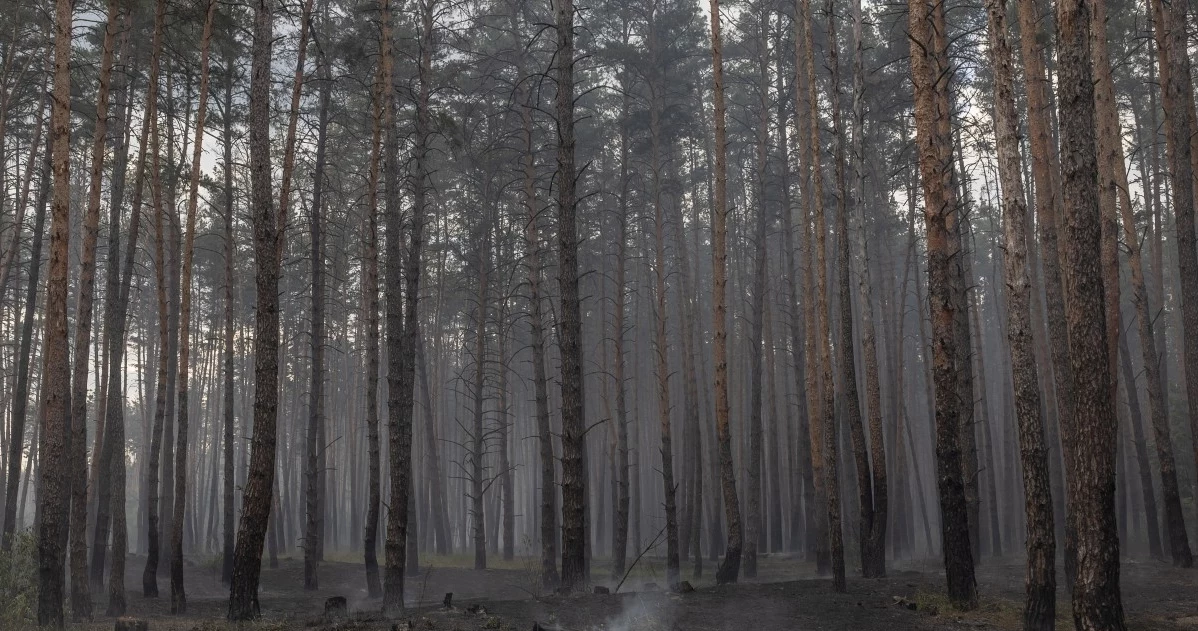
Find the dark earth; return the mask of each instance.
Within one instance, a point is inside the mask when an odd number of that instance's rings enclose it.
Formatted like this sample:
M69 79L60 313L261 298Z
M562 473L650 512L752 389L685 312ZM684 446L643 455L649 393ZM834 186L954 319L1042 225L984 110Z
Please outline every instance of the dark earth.
M617 592L602 564L593 569L595 584L609 587L614 594L538 595L538 560L495 561L496 569L473 570L464 557L426 557L420 575L408 577L409 614L401 620L385 620L380 617L381 601L366 598L362 565L347 559L320 564L320 590L302 591L302 560L282 559L278 568L263 568L261 597L262 620L240 625L224 622L228 596L210 562L188 567L188 614L183 617L169 616L169 580L160 577L161 598L148 600L129 592L130 615L147 620L150 631L299 630L448 631L558 629L565 631L747 631L834 630L891 631L957 629L1020 629L1023 569L1021 560L991 561L977 568L981 606L974 612L953 611L943 595L942 575L933 561L893 564L886 579L849 578L847 594L833 593L830 581L816 577L812 565L779 556L761 558L758 578L735 585L714 586L712 564L706 563L704 577L695 580L686 566L682 577L695 585L694 593L670 593L654 587L665 583L661 559L643 559ZM1130 630L1198 630L1198 574L1159 563L1126 560L1121 571L1122 594ZM349 619L327 620L323 614L326 598L343 595L348 601ZM1068 598L1062 587L1058 593L1058 629L1072 629ZM129 586L139 585L143 559L129 558ZM112 619L99 619L81 628L112 630ZM454 592L451 609L442 607L445 593Z

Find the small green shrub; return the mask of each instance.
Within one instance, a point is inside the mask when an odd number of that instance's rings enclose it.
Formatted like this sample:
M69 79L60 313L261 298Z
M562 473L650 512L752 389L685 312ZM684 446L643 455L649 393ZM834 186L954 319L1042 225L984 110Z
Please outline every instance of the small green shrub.
M31 624L34 620L37 592L36 538L31 531L26 530L14 534L11 552L0 553L0 628L19 628Z

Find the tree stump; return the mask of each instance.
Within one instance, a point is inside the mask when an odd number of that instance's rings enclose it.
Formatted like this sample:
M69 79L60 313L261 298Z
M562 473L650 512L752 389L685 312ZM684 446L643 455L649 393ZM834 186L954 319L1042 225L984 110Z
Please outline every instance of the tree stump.
M347 618L348 612L347 601L345 597L341 596L335 596L326 599L325 603L324 612L325 618L331 620Z
M121 617L116 619L114 627L114 631L148 631L148 621L129 617Z

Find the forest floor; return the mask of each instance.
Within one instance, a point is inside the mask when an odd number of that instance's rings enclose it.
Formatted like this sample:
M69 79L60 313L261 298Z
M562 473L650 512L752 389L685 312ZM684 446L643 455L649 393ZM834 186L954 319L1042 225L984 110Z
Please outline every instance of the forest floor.
M148 620L150 631L286 631L311 629L315 631L461 631L534 629L534 622L547 631L690 631L741 630L766 631L831 630L887 631L1020 628L1024 565L1018 560L988 562L977 569L981 606L971 613L952 610L943 594L943 575L933 561L893 564L886 579L849 578L847 594L834 594L828 580L817 578L811 565L776 555L760 557L758 578L735 585L714 586L714 565L705 560L703 578L691 579L691 566L684 566L683 578L694 583L694 593L670 593L655 587L664 584L664 560L644 558L615 595L538 596L538 559L492 560L493 569L473 570L472 560L462 557L424 557L421 575L407 577L409 613L397 627L378 616L380 601L367 598L362 564L331 560L320 565L320 590L304 592L302 560L281 558L279 568L263 568L260 596L263 620L246 626L224 623L228 593L211 562L188 567L188 611L185 617L169 616L169 578L159 578L160 599L144 599L132 591L129 595L130 615ZM1198 571L1176 569L1166 564L1126 560L1120 577L1129 629L1198 630ZM332 623L323 618L324 600L332 595L347 597L350 619ZM1072 629L1068 600L1062 588L1058 597L1058 629ZM143 559L129 558L129 587L139 585ZM605 566L592 568L596 583L614 589ZM100 619L78 628L96 631L113 629L112 619ZM440 605L446 592L454 592L452 609Z

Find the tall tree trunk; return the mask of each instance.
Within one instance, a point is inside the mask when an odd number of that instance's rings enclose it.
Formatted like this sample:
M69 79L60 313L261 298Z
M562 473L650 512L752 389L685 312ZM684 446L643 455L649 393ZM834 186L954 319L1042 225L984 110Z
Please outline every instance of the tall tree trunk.
M995 77L995 105L994 116L1004 223L1004 270L1007 283L1007 335L1013 377L1026 517L1026 589L1023 626L1026 631L1051 631L1055 626L1055 537L1048 465L1045 447L1038 374L1032 340L1031 283L1027 252L1027 212L1022 179L1023 167L1019 147L1019 119L1015 104L1012 54L1008 39L1006 6L1003 0L987 0L990 63Z
M852 234L852 259L856 265L858 301L861 317L860 335L865 373L866 399L868 415L871 479L858 481L861 488L868 489L872 486L872 519L867 533L862 517L862 570L865 577L883 577L886 572L886 538L888 515L888 497L886 451L883 434L883 423L877 346L865 219L865 143L864 66L863 18L860 0L854 0L852 7L853 31L853 130L851 156L853 168L853 204L848 227Z
M366 330L366 416L368 439L368 491L364 543L364 561L368 593L373 599L382 595L377 559L377 544L381 497L381 479L378 384L380 370L379 341L378 198L382 153L382 136L391 97L390 42L391 38L390 23L391 15L390 0L379 0L380 26L380 57L376 71L372 102L372 127L363 265L363 305Z
M1044 48L1039 34L1040 12L1036 1L1018 2L1019 24L1027 101L1027 124L1035 194L1034 205L1040 244L1048 338L1057 411L1057 424L1050 421L1046 429L1047 448L1051 451L1063 447L1059 434L1061 427L1070 422L1074 414L1074 388L1068 353L1058 239L1060 215L1059 173L1053 146L1051 121L1050 84L1046 73ZM1059 453L1050 453L1049 459L1054 495L1064 491L1062 464L1063 458ZM1062 497L1054 505L1054 525L1059 540L1066 530L1066 505L1069 497ZM1064 545L1070 546L1067 537Z
M1113 380L1109 368L1106 323L1102 316L1105 298L1100 261L1101 237L1095 138L1094 90L1090 51L1090 3L1059 3L1057 8L1058 64L1058 99L1060 106L1063 218L1062 264L1070 357L1076 384L1075 418L1064 428L1071 453L1065 462L1073 473L1067 477L1078 553L1073 596L1074 621L1078 630L1125 629L1119 586L1119 548L1114 501L1117 426L1111 384ZM1184 42L1184 35L1174 35L1174 42ZM1184 50L1184 44L1173 49ZM1188 185L1179 188L1191 191Z
M815 240L815 254L814 267L817 308L819 312L818 337L819 368L822 381L819 392L821 402L819 419L822 463L822 476L827 515L827 539L834 590L845 591L843 536L840 512L838 438L833 371L833 361L831 356L830 305L828 294L827 236L821 156L819 101L817 96L813 41L814 10L810 0L804 0L803 40L805 44L808 103L811 108L809 118L811 139L809 146L813 195L812 216L812 236ZM834 17L830 0L825 5L825 11L832 25ZM829 88L833 98L839 88L834 84ZM834 42L834 31L829 34Z
M192 159L183 253L179 354L177 437L175 475L174 513L171 543L171 613L181 615L187 612L183 570L183 542L186 511L187 489L188 451L190 341L193 262L199 184L209 85L209 52L217 1L209 0L201 42L200 81Z
M150 129L151 153L150 183L154 220L155 248L155 280L158 328L158 357L156 362L154 415L147 469L147 558L143 573L143 597L158 597L157 572L159 563L160 513L159 489L162 481L160 464L164 419L167 402L168 334L168 312L167 301L164 214L162 179L161 141L159 127L151 118ZM157 0L155 6L155 18L150 70L150 86L154 94L147 96L149 107L157 114L157 96L163 33L165 29L165 0Z
M716 432L720 479L727 524L727 540L724 559L717 570L716 583L735 583L739 576L742 547L742 530L740 509L735 480L729 423L730 411L728 388L726 288L727 280L727 147L722 45L720 21L720 0L710 0L710 12L712 40L715 164L714 198L712 207L713 293L713 352Z
M121 284L120 261L120 226L128 160L128 142L130 131L127 121L130 109L128 104L132 91L132 82L124 72L124 87L118 89L118 134L111 149L115 152L109 206L109 231L107 245L103 342L101 346L102 372L96 397L97 421L91 473L94 516L94 530L90 571L90 589L94 592L103 591L109 531L111 522L110 504L112 491L111 461L113 454L108 437L110 430L107 422L112 408L110 395L117 397L120 403L119 414L124 415L124 396L119 386L114 389L111 382L121 383L121 377L112 373L119 369L124 350L113 360L112 353L114 343L125 344L124 334L126 306L121 313L121 329L119 341L114 341L119 296ZM127 57L131 16L131 12L124 12L121 34L120 54L122 58Z
M324 434L324 352L325 340L324 305L325 297L323 193L325 175L327 135L332 82L322 48L318 48L318 64L320 79L316 153L312 199L310 211L310 255L312 292L311 323L311 378L309 388L308 425L306 431L306 463L304 563L304 590L315 590L318 586L317 565L324 514L319 489L324 468L321 464L325 447L320 439Z
M763 509L761 499L761 478L763 442L762 421L764 378L762 363L762 343L768 263L768 241L769 207L766 202L769 132L769 76L768 29L769 11L763 2L756 17L758 32L755 48L757 71L755 91L757 98L756 108L755 159L753 182L757 221L754 237L753 280L749 340L749 375L748 454L746 534L744 545L744 573L746 578L757 577L757 555L762 534L760 526Z
M806 417L800 417L800 430L806 428L809 447L801 467L807 474L808 484L803 503L810 517L806 530L806 551L809 559L814 557L818 575L831 574L831 558L829 544L827 513L819 508L827 504L824 471L822 413L824 398L821 390L823 375L817 348L819 315L814 298L802 300L804 329L803 372L807 380L799 386L807 401ZM811 128L812 98L814 91L807 69L806 57L811 45L811 32L809 26L810 0L796 0L795 23L796 58L795 63L796 125L799 142L799 163L802 176L801 235L803 292L810 297L815 294L817 269L815 263L812 224L815 206L813 155Z
M51 211L50 247L45 314L45 339L43 372L40 458L37 495L40 520L38 528L38 624L43 626L63 627L64 576L69 520L70 480L67 469L70 434L70 394L71 378L68 347L67 304L69 288L70 192L70 63L73 4L70 0L57 0L55 4L54 70L50 126L51 162L54 181Z
M625 317L627 297L626 278L630 183L630 144L629 133L632 92L630 83L632 71L626 64L621 71L623 97L621 101L619 153L620 159L620 188L618 204L618 232L615 262L615 289L613 333L615 358L612 371L615 386L615 433L616 491L613 528L612 579L618 581L624 579L627 551L630 492L628 424L625 366ZM659 128L650 132L659 133Z
M87 462L88 362L93 320L96 259L101 197L101 185L105 162L110 90L119 8L116 0L109 0L101 54L96 101L96 121L92 143L87 205L82 228L83 239L78 282L78 291L75 316L74 358L70 411L71 434L68 463L71 482L70 552L72 617L77 621L91 620L92 609L87 568Z
M795 450L798 462L797 470L792 476L792 484L801 487L792 510L792 543L798 543L809 560L818 555L819 512L809 509L817 502L816 493L822 486L813 470L815 446L809 420L815 416L815 398L809 398L809 391L815 373L811 368L813 338L808 334L814 327L809 323L814 311L810 300L801 300L797 277L800 273L804 275L803 291L810 289L809 236L807 225L809 187L804 184L800 195L803 263L796 268L794 236L793 211L789 203L789 185L784 187L784 198L788 202L782 213L782 233L786 267L788 325L795 372L795 392L798 396ZM796 134L800 167L800 180L808 171L807 136L804 122L811 109L806 104L805 72L801 70L803 53L796 47L795 71L793 80ZM785 122L780 115L779 145L785 148ZM795 19L795 40L800 41L802 32L801 19ZM801 542L797 536L800 524L803 537ZM796 0L796 11L800 10L802 0Z
M484 218L483 237L477 252L478 291L475 297L475 334L472 343L474 366L472 389L472 424L469 432L470 444L468 458L470 462L469 472L471 509L472 539L474 550L474 568L479 571L487 568L484 494L489 486L485 478L484 458L487 445L484 424L486 351L487 352L487 312L491 248L491 236L493 227L490 216Z
M947 51L932 35L933 6L924 0L910 0L909 7L912 78L915 94L915 117L920 170L923 183L927 237L930 309L932 318L932 358L934 386L935 442L937 477L942 518L941 527L949 598L958 607L971 609L978 605L962 471L960 407L956 361L955 311L959 301L953 297L951 232L956 230L957 202L953 182L952 140L944 121L950 114L944 107L950 72L946 65Z
M431 185L428 155L433 131L431 119L432 59L435 43L434 34L437 0L421 0L418 79L415 133L410 177L412 181L413 205L409 226L409 238L403 269L404 293L404 316L400 371L398 377L399 433L391 438L391 503L399 508L403 517L394 533L403 556L398 558L398 565L412 575L418 573L418 558L413 543L417 527L413 503L410 498L413 466L412 453L415 371L415 351L420 336L419 315L419 293L424 225ZM390 570L392 563L389 556L387 577L396 578ZM398 592L402 604L403 586L401 579Z
M278 405L278 380L280 244L283 240L272 197L271 182L269 122L271 53L273 41L273 0L258 0L254 7L255 13L248 126L255 253L257 261L255 328L254 336L255 378L253 433L248 474L244 488L243 507L235 549L228 616L229 620L249 620L259 615L258 586L261 569L261 559L271 507L275 476L276 433Z
M112 555L109 571L109 597L107 616L122 616L126 611L125 576L125 558L127 550L126 493L126 460L124 454L126 397L123 383L129 298L134 264L137 257L145 179L146 149L150 122L157 109L155 105L148 105L142 122L131 209L128 239L124 255L123 274L119 265L111 264L109 288L115 295L111 296L108 351L109 379L107 385L106 407L101 460L105 462L98 478L99 493L93 563L93 577L104 568L104 549L111 523ZM119 239L110 236L109 256L114 257L119 245ZM111 229L115 231L120 227L115 210ZM103 581L93 578L93 584L98 588ZM157 84L152 87L156 97Z
M497 439L499 443L498 466L498 474L502 495L502 553L504 561L511 561L514 557L514 527L515 523L514 478L510 456L512 424L508 393L509 387L507 358L510 356L508 346L508 324L507 301L505 297L501 302L497 319L499 355L501 359L499 367L498 389L499 401ZM499 241L494 249L498 265L502 261Z
M665 241L665 211L663 207L662 160L662 97L659 91L663 88L662 81L650 81L650 163L652 186L652 202L654 209L654 269L655 273L654 348L661 441L660 452L664 500L666 543L666 583L672 588L679 583L679 540L675 480L674 476L669 365L668 361L667 328ZM648 17L648 50L650 58L660 65L657 32L657 14L655 8L650 10ZM627 463L626 453L620 458ZM623 382L617 386L623 390ZM626 432L624 443L626 449Z
M1164 111L1168 169L1172 184L1173 208L1176 225L1177 255L1180 283L1180 305L1182 317L1182 356L1184 365L1186 397L1191 401L1198 401L1198 252L1196 248L1194 198L1194 176L1193 127L1192 110L1189 103L1194 98L1185 28L1187 21L1187 4L1175 3L1166 14L1161 1L1155 0L1151 3L1158 51L1160 83L1164 86L1162 103ZM1184 524L1180 536L1173 534L1171 520L1166 513L1174 564L1187 567L1194 562L1180 547L1180 537L1184 537ZM1198 427L1198 414L1189 414L1192 431ZM1162 443L1158 429L1157 440L1158 456ZM1198 438L1194 442L1195 454L1198 458ZM1169 510L1167 496L1165 510Z
M1101 257L1104 288L1106 297L1104 311L1107 330L1108 356L1112 383L1111 398L1117 400L1119 338L1121 333L1120 310L1119 244L1117 202L1130 205L1130 197L1126 193L1126 172L1123 158L1122 137L1115 98L1107 40L1105 0L1092 0L1090 29L1097 129L1096 140L1099 171L1099 200L1102 236Z
M557 491L545 359L545 340L541 290L542 272L540 221L540 207L536 194L536 151L533 116L534 105L532 92L526 87L524 46L520 45L521 54L518 60L518 75L522 78L518 85L521 122L522 203L525 211L524 254L527 261L530 343L532 356L537 438L538 442L540 509L539 535L541 554L541 583L543 588L549 588L557 584L559 577L557 569ZM513 11L513 32L520 33Z
M224 240L224 313L223 404L222 417L223 421L222 540L222 583L228 585L232 576L234 544L234 493L235 489L234 446L235 401L234 380L234 282L233 261L236 251L233 229L234 195L233 182L233 146L232 119L235 54L226 51L225 66L225 86L222 123L224 212L223 216Z
M575 115L574 58L574 0L553 0L557 39L555 56L557 149L558 237L560 310L559 341L561 360L562 458L562 583L567 590L572 589L589 579L586 564L586 486L584 461L585 432L580 299L579 293L577 252L578 248L574 119Z
M697 289L689 249L681 203L677 202L671 206L671 220L674 225L674 245L681 277L682 355L682 370L684 382L684 425L686 432L684 451L692 479L689 522L684 521L683 527L690 530L690 551L694 556L693 576L698 579L702 574L702 560L701 538L703 511L703 481L702 428L700 414L695 348L697 341L697 329L695 307ZM698 207L697 196L692 196L692 204L697 213ZM684 547L681 551L684 559L688 550Z

